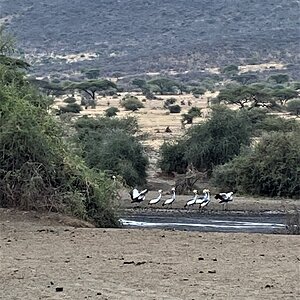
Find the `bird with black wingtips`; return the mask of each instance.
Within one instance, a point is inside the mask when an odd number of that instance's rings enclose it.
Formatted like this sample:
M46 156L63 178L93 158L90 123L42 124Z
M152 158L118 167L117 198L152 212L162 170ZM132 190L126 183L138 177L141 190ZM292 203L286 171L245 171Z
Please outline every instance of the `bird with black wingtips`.
M157 204L161 199L162 197L162 190L160 190L162 189L158 190L159 195L155 198L150 200L148 204L149 205Z
M176 198L176 195L175 188L174 186L171 190L172 193L172 197L164 201L165 202L161 205L163 206L168 205L172 205Z
M225 193L221 192L223 193L219 193L215 195L215 199L219 199L220 200L219 203L223 205L223 208L224 210L226 205L226 209L227 211L228 202L234 201L233 200L233 193L235 192L229 192Z
M203 191L203 195L200 196L196 199L195 204L199 204L199 210L201 210L205 207L210 203L210 190L208 189L204 189Z
M145 200L145 195L147 194L148 190L149 189L145 189L139 192L138 189L134 188L130 193L131 199L132 199L131 203L139 203Z
M196 202L198 196L198 192L195 188L195 190L193 190L194 196L192 199L188 200L184 206L184 207L188 207L194 205Z

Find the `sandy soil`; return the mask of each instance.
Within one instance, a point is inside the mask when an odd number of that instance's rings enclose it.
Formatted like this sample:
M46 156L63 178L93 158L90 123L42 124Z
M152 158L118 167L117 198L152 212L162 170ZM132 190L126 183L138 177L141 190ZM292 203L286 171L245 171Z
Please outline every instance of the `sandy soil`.
M18 299L32 300L39 299L126 299L130 300L155 299L299 299L300 257L299 249L300 241L298 236L276 235L213 233L198 233L156 230L143 230L79 228L64 225L56 218L43 218L35 214L15 212L0 209L0 243L1 249L0 298L5 300ZM60 293L55 288L64 288Z

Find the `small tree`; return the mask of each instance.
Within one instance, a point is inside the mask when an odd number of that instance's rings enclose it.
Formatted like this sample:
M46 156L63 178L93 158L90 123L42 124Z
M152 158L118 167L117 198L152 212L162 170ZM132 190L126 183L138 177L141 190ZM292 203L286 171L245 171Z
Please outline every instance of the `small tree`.
M250 119L246 117L241 111L233 111L225 107L217 106L213 108L211 116L209 120L201 124L191 127L183 139L178 141L173 145L168 145L167 151L161 151L162 155L171 155L172 152L177 153L179 148L179 157L187 163L192 163L194 167L200 171L211 171L215 165L221 164L227 162L240 152L242 145L249 145L251 133L251 124ZM161 164L161 168L167 168L169 164ZM176 169L176 165L173 165L172 169ZM164 161L164 157L162 157L162 161ZM166 159L167 163L170 159Z
M264 87L266 86L259 84L251 84L253 85L234 86L230 86L222 90L221 90L219 94L215 100L218 103L233 104L237 105L242 109L246 108L247 109L252 109L255 107L270 107L274 104L271 102L272 98L269 90Z
M96 93L101 91L116 90L117 88L116 84L108 80L104 79L100 80L90 80L77 83L78 82L71 83L65 86L64 89L67 90L79 90L83 91L88 95L91 97L91 104L94 108L96 105Z
M283 105L289 100L298 96L298 92L292 89L288 88L284 88L282 89L276 89L272 91L272 95L275 99L279 100L281 105Z

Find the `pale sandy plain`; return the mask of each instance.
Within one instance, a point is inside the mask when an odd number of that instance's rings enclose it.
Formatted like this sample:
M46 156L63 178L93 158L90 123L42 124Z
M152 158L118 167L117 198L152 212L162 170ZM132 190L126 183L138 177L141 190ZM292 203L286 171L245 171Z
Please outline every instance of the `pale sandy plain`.
M112 300L117 299L136 300L173 299L299 299L300 295L300 240L298 236L257 234L208 233L156 230L101 229L89 228L74 228L82 223L55 215L39 215L35 213L24 213L0 209L0 261L1 265L0 282L0 298L5 300L20 299L32 300L41 299L107 299ZM63 287L62 291L55 290Z

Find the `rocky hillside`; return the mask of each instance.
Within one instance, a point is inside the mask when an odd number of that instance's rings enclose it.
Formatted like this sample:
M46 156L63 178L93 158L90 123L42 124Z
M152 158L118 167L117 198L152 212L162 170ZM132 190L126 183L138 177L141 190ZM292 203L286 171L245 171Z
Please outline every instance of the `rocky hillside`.
M167 70L183 72L187 70L198 71L206 67L215 67L232 63L240 64L255 63L274 60L289 63L291 73L297 74L295 67L299 58L299 37L300 10L299 1L265 0L160 0L89 0L85 1L47 0L0 0L0 23L6 23L8 28L15 34L22 54L34 64L34 72L38 73L77 70L84 68L99 68L105 74L119 73L134 74Z

